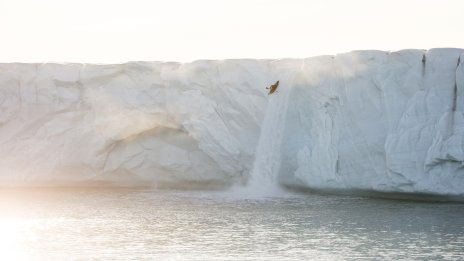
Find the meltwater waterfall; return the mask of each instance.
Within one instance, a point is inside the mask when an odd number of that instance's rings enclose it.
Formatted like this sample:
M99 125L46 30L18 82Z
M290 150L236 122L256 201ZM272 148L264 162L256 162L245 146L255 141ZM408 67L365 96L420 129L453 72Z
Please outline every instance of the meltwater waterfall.
M278 189L278 175L281 163L281 148L285 126L289 96L293 83L292 74L280 81L280 85L276 92L272 94L268 103L262 125L258 143L255 153L255 158L251 172L250 179L248 186L252 191L265 193L274 191Z

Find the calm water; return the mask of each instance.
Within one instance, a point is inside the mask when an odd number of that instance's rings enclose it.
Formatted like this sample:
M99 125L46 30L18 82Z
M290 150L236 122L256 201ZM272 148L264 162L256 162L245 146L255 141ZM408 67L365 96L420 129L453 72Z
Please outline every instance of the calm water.
M90 259L121 260L308 260L361 259L447 259L451 260L464 259L464 203L427 203L372 199L359 197L295 194L278 198L248 200L218 192L100 190L0 191L0 260L85 260Z

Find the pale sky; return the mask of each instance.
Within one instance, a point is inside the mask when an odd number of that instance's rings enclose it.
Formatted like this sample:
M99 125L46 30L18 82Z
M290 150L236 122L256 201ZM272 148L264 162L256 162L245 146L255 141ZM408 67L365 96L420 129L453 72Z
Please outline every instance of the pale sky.
M410 48L427 49L435 47L453 47L464 48L464 0L323 0L317 1L305 0L162 0L0 0L0 62L76 62L115 63L140 60L147 61L177 61L186 62L198 59L255 58L296 58L366 49L395 50Z

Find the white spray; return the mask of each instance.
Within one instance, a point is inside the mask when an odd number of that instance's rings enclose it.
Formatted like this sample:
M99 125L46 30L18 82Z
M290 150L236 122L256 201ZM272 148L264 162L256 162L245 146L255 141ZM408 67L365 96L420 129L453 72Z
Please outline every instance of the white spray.
M293 77L289 76L280 80L279 86L276 92L270 95L270 99L267 106L257 147L255 153L255 158L248 185L248 190L257 193L265 195L273 195L281 190L278 185L277 178L281 163L281 147L283 140L289 97L293 83Z

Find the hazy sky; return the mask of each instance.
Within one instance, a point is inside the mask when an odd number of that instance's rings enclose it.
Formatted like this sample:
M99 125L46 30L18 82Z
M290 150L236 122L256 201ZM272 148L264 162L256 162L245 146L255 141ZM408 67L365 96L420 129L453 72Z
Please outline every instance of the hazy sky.
M436 47L464 47L464 0L322 0L318 1L302 0L223 0L46 0L0 0L0 62L96 62L103 63L139 60L156 60L189 61L197 59L304 57L325 54L333 54L358 49L371 49L394 50L408 48L426 49Z

